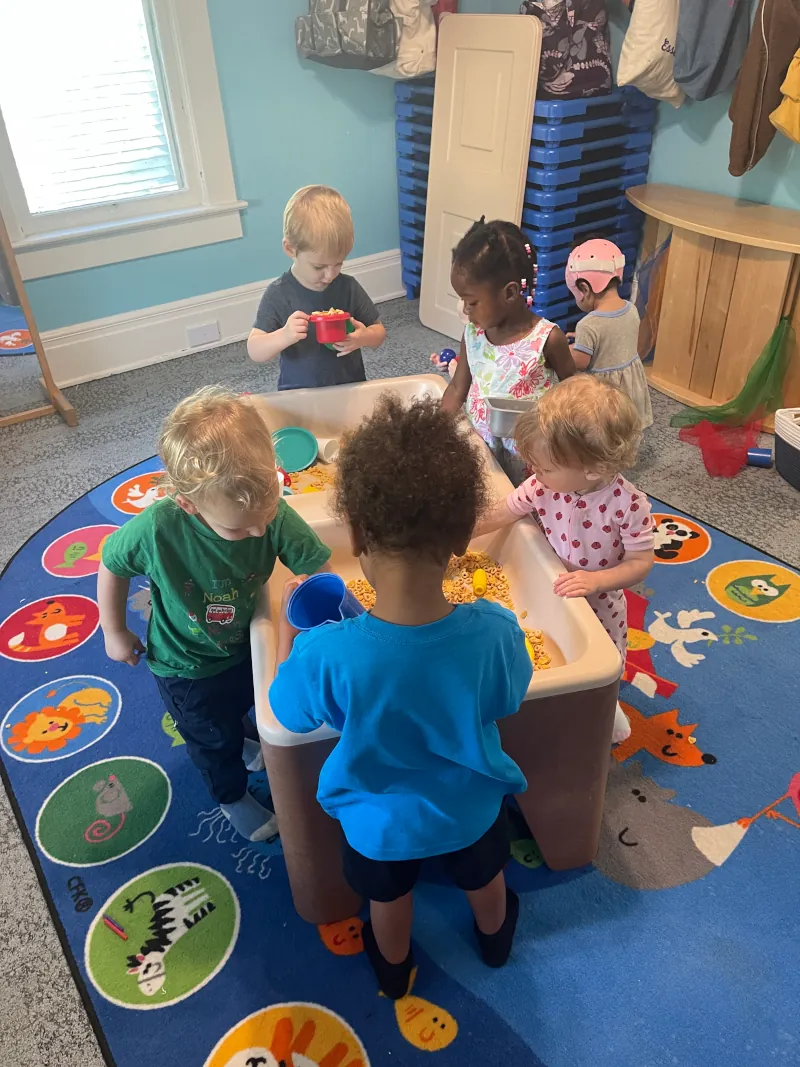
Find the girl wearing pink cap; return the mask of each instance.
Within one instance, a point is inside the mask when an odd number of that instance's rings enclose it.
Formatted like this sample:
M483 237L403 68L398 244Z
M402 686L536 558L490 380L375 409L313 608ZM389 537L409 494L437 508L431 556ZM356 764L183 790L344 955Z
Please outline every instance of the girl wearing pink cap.
M581 310L588 313L577 324L571 351L577 369L601 376L603 380L625 392L632 400L639 414L642 430L653 424L651 401L644 369L637 352L637 344L640 320L635 306L619 297L618 288L623 278L625 257L618 247L608 240L591 239L576 247L570 254L566 269L566 283Z

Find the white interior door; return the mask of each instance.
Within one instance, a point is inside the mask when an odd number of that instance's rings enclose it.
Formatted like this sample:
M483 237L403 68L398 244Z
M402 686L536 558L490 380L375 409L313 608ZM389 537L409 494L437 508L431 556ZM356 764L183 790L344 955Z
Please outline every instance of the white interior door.
M537 18L520 15L457 15L443 17L440 27L433 118L419 317L424 325L458 339L464 330L457 313L457 298L450 285L451 251L475 220L498 218L520 223L530 147L533 110L541 50L541 24Z

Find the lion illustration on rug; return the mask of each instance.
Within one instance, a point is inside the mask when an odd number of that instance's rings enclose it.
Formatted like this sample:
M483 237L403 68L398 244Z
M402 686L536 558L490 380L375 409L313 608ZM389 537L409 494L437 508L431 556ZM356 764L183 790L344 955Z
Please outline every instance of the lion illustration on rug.
M106 721L112 700L111 695L106 690L96 687L87 687L65 697L57 706L46 706L29 714L12 728L8 742L9 746L17 753L26 752L33 756L45 752L55 752L65 747L68 741L80 735L82 727L88 723L100 725ZM47 697L55 697L56 691L52 690Z

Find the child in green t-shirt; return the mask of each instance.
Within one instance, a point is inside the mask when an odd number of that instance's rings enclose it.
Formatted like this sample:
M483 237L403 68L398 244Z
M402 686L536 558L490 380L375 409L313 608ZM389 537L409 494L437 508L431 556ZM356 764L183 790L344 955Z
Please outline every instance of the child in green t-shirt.
M135 667L146 649L127 625L126 608L130 578L142 575L149 577L152 607L147 636L147 659L162 698L210 792L238 833L250 841L262 841L276 832L274 816L247 792L247 772L260 755L256 742L245 742L244 719L255 702L248 630L261 587L272 574L277 558L296 575L312 574L326 567L331 553L300 516L281 499L270 431L248 400L218 387L207 387L182 401L166 419L158 447L166 470L167 494L114 533L104 546L98 581L98 600L107 656Z

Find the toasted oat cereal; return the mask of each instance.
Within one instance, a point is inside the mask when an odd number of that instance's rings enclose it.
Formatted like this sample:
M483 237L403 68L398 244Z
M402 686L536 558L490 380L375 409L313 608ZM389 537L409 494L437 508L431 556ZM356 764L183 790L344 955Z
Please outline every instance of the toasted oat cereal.
M371 610L374 606L376 601L376 594L374 589L365 578L351 580L347 582L347 588L353 593L356 598L367 611Z
M532 630L525 628L524 632L534 652L533 663L535 670L543 670L548 668L551 664L551 659L544 647L544 636L542 631L538 630Z
M310 493L322 491L332 486L334 481L334 474L326 465L316 464L305 470L292 475L292 489L297 493Z
M487 577L486 599L493 600L514 611L509 582L500 564L486 553L469 551L462 557L452 557L448 565L443 582L443 589L446 599L454 604L472 603L477 599L473 587L473 575L476 570L483 570ZM544 647L544 636L541 630L523 629L534 653L533 661L535 670L546 670L551 664L551 660ZM347 586L366 610L372 610L376 601L376 593L364 577L347 582ZM527 612L522 612L522 618L527 618Z

